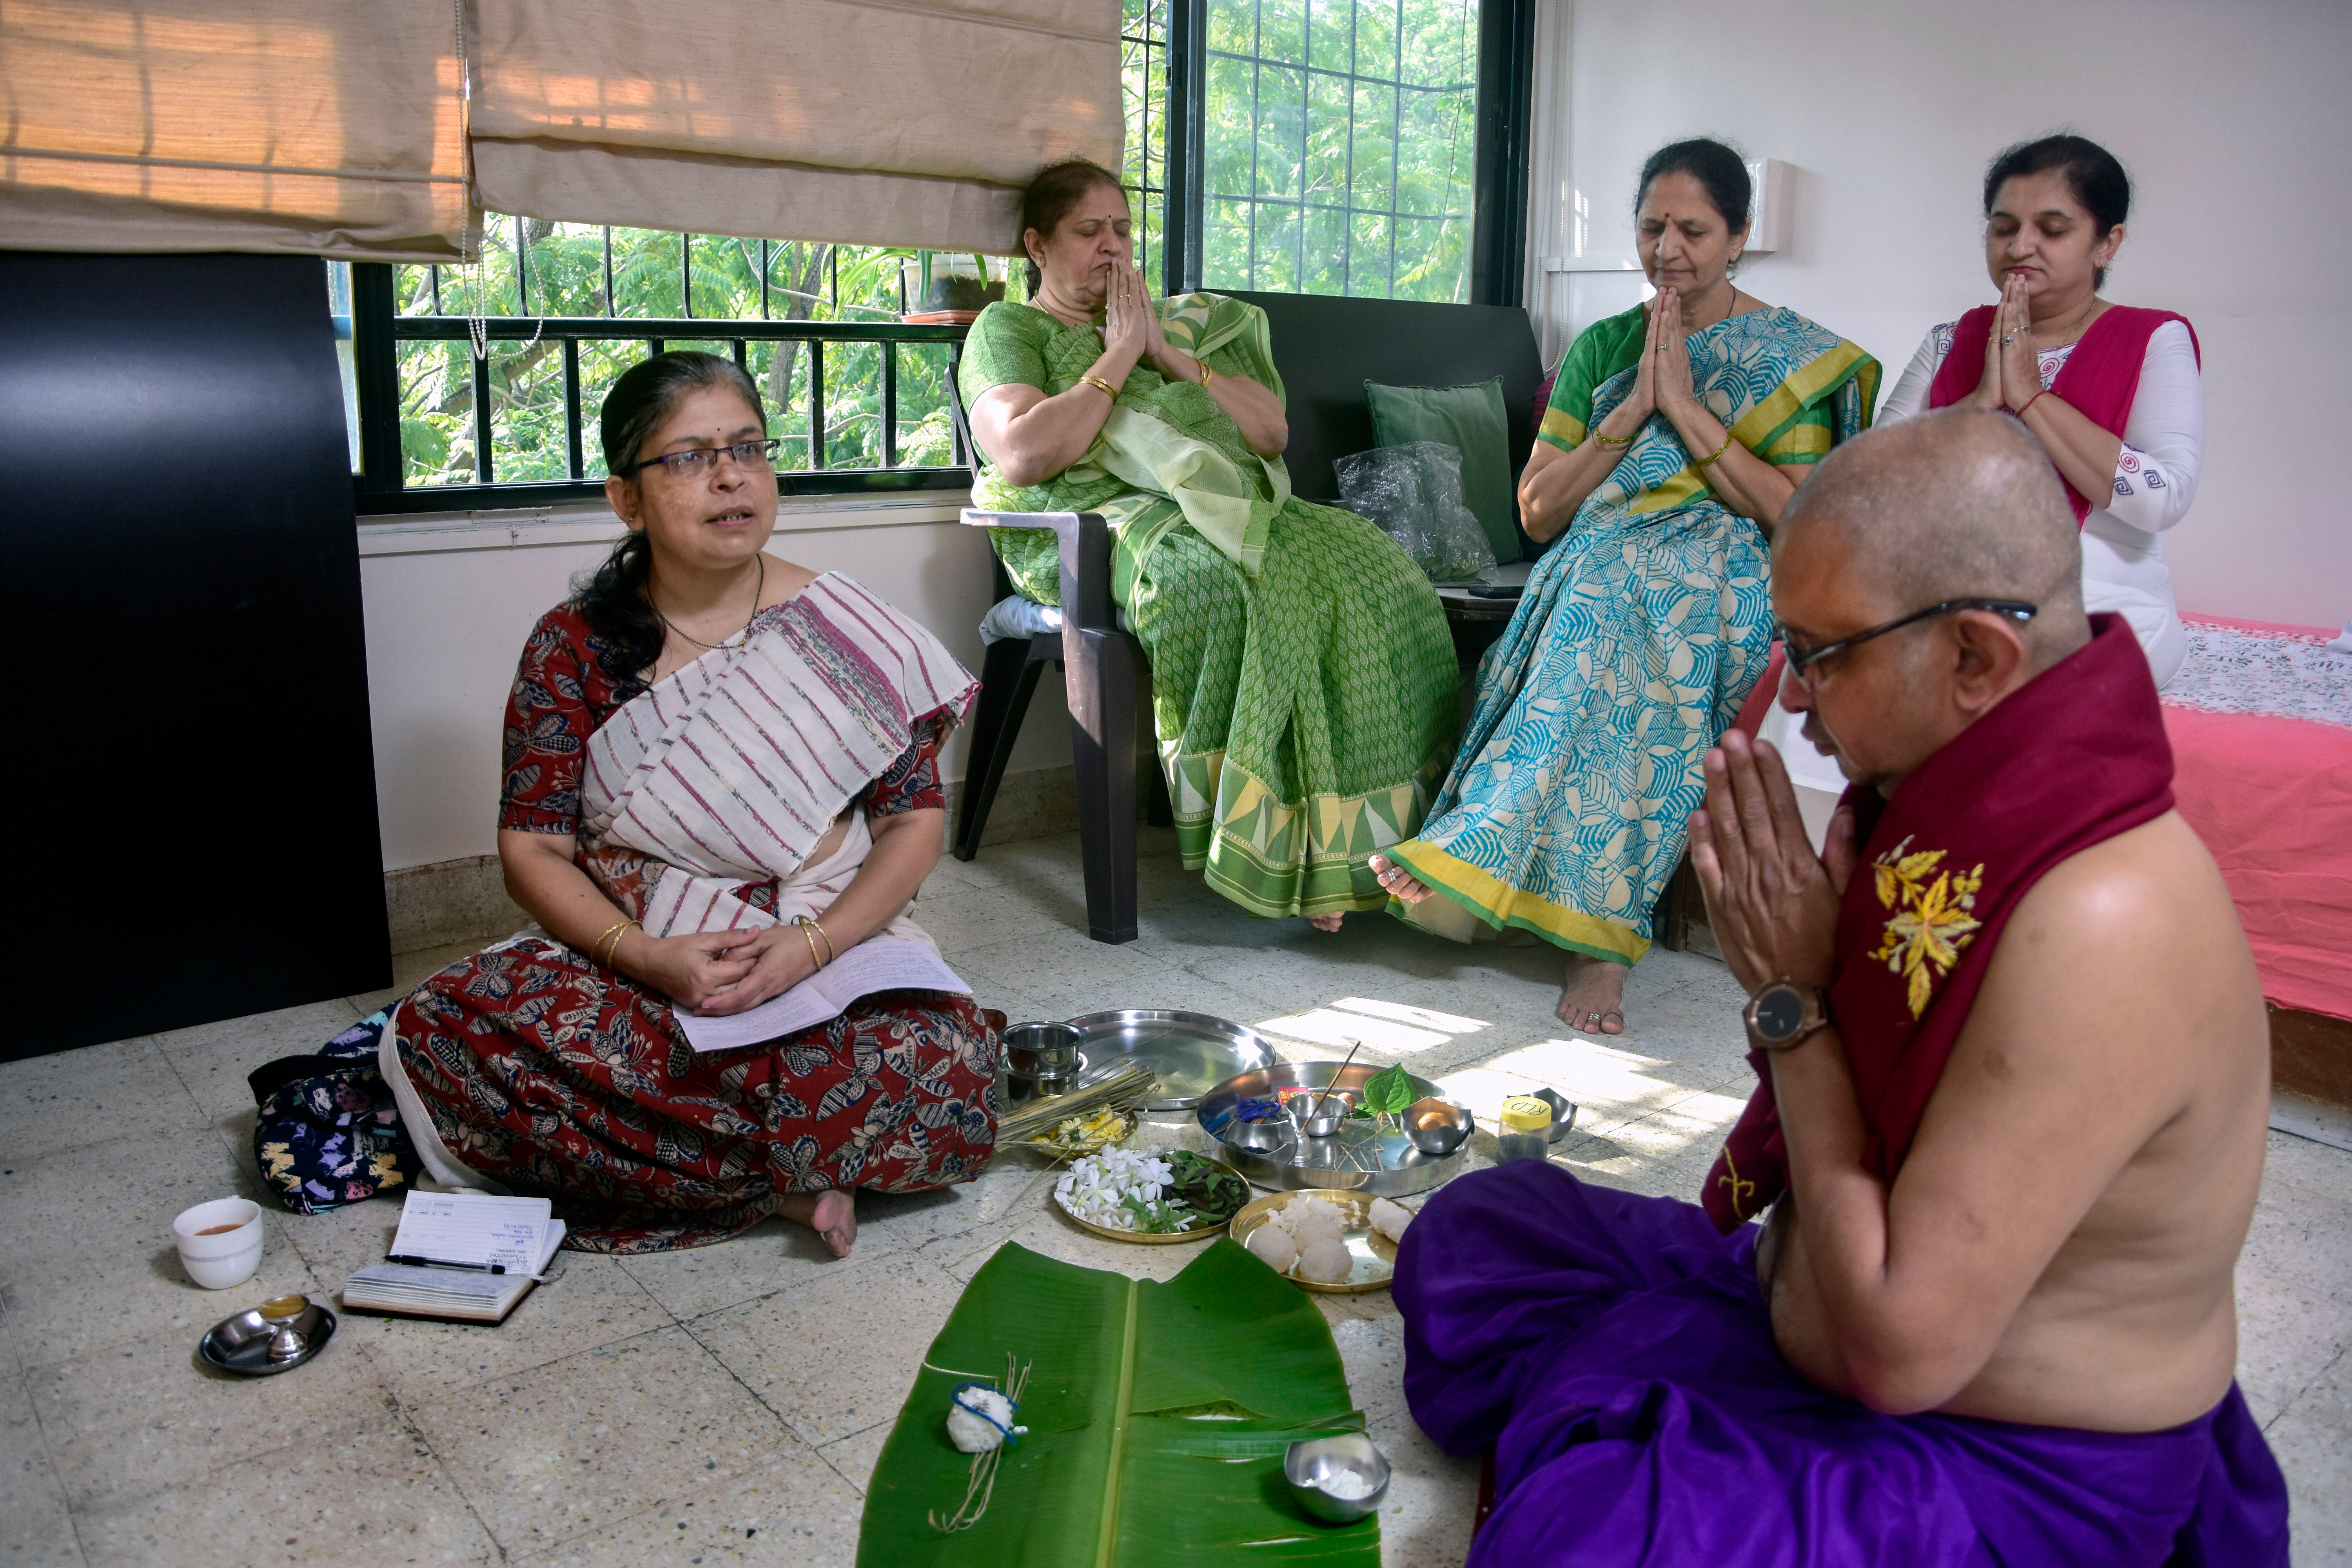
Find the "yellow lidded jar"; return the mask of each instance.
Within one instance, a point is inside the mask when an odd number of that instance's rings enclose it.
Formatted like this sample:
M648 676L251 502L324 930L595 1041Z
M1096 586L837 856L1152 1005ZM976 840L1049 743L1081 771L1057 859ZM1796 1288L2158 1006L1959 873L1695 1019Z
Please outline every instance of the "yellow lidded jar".
M1546 1100L1531 1096L1512 1096L1502 1101L1496 1139L1496 1158L1498 1163L1525 1159L1547 1158L1553 1108Z

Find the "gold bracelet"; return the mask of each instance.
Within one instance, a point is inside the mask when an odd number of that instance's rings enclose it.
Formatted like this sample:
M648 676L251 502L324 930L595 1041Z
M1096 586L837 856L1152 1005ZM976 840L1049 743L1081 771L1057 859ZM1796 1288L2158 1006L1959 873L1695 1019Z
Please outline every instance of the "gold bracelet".
M1620 439L1607 437L1595 430L1594 439L1602 447L1622 448L1629 446L1637 439L1640 432L1637 428L1635 435Z
M603 957L596 960L603 967L612 969L616 962L618 944L631 926L637 926L642 929L640 922L630 919L607 931L604 937L600 937L596 947L598 951L604 951L606 938L610 938L610 950Z
M793 923L803 931L804 941L812 960L813 972L823 968L824 964L818 958L814 938L810 933L805 917L796 918Z
M626 919L609 927L595 939L591 947L592 962L602 963L601 959L597 957L607 940L612 938L615 932L625 930L629 922Z
M1080 380L1082 384L1097 387L1116 402L1119 395L1119 389L1105 379L1089 374L1081 376Z
M816 937L824 940L826 954L824 963L828 964L837 957L837 950L819 921L814 917L803 914L794 916L792 923L804 929L804 937L808 930L814 930Z
M1200 387L1207 389L1213 378L1213 374L1205 360L1195 358L1201 371Z
M1705 458L1696 459L1693 466L1697 468L1703 469L1721 458L1729 449L1733 437L1727 430L1724 443L1711 454Z

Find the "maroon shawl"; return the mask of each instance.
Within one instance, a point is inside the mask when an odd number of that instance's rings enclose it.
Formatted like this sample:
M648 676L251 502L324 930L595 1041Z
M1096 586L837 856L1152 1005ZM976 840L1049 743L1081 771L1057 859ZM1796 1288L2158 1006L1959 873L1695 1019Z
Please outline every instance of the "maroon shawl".
M1890 1184L1902 1164L2011 915L2037 880L2063 859L2172 809L2173 760L2148 666L2135 635L2119 616L2093 615L2091 642L2011 694L1901 781L1889 799L1860 787L1847 792L1862 848L1837 927L1829 1010L1843 1037L1866 1130L1865 1163ZM1749 1053L1761 1081L1707 1176L1702 1202L1725 1233L1774 1202L1788 1187L1785 1151L1765 1058Z
M2188 319L2168 311L2114 305L2091 322L2049 390L2104 429L2121 439L2134 403L2149 339L2163 321L2179 321L2188 330L2201 363L2201 348ZM1987 341L1998 307L1988 305L1969 310L1955 325L1953 344L1931 384L1927 406L1932 409L1953 405L1968 396L1981 381ZM2079 526L2085 519L2092 503L2060 474Z

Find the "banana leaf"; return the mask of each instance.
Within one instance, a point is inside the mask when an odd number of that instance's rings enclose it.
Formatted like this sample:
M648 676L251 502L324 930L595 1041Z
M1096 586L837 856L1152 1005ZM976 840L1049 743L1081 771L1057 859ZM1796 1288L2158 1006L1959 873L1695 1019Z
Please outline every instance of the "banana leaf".
M1157 1564L1311 1563L1319 1568L1378 1568L1378 1514L1342 1527L1316 1521L1292 1500L1281 1472L1290 1441L1362 1429L1329 1329L1308 1296L1221 1237L1173 1280L1160 1284L1063 1263L1007 1243L977 1272L934 1342L875 1468L864 1511L857 1561L861 1568L1034 1564L1045 1568L1148 1568ZM946 1437L945 1415L960 1384L1003 1384L1008 1352L1033 1368L1016 1421L1029 1431L1003 1454L990 1506L979 1523L952 1535L934 1529L929 1515L951 1516L965 1494L971 1460Z

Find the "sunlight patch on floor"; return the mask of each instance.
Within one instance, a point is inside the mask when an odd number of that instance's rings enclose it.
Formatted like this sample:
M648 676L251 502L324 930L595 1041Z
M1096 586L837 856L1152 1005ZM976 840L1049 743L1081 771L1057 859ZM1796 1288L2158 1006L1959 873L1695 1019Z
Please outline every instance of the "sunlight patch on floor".
M1307 1013L1267 1020L1253 1026L1263 1033L1345 1048L1358 1043L1401 1054L1415 1052L1447 1044L1452 1037L1448 1034L1333 1008L1318 1008Z
M1432 1009L1369 998L1349 996L1338 999L1330 1004L1330 1007L1365 1014L1457 1036L1475 1032L1490 1026L1490 1022L1447 1014Z
M1590 1040L1555 1038L1528 1045L1496 1057L1486 1065L1489 1069L1517 1075L1558 1089L1580 1105L1638 1111L1682 1100L1700 1086L1678 1082L1648 1069L1675 1070L1674 1064Z

